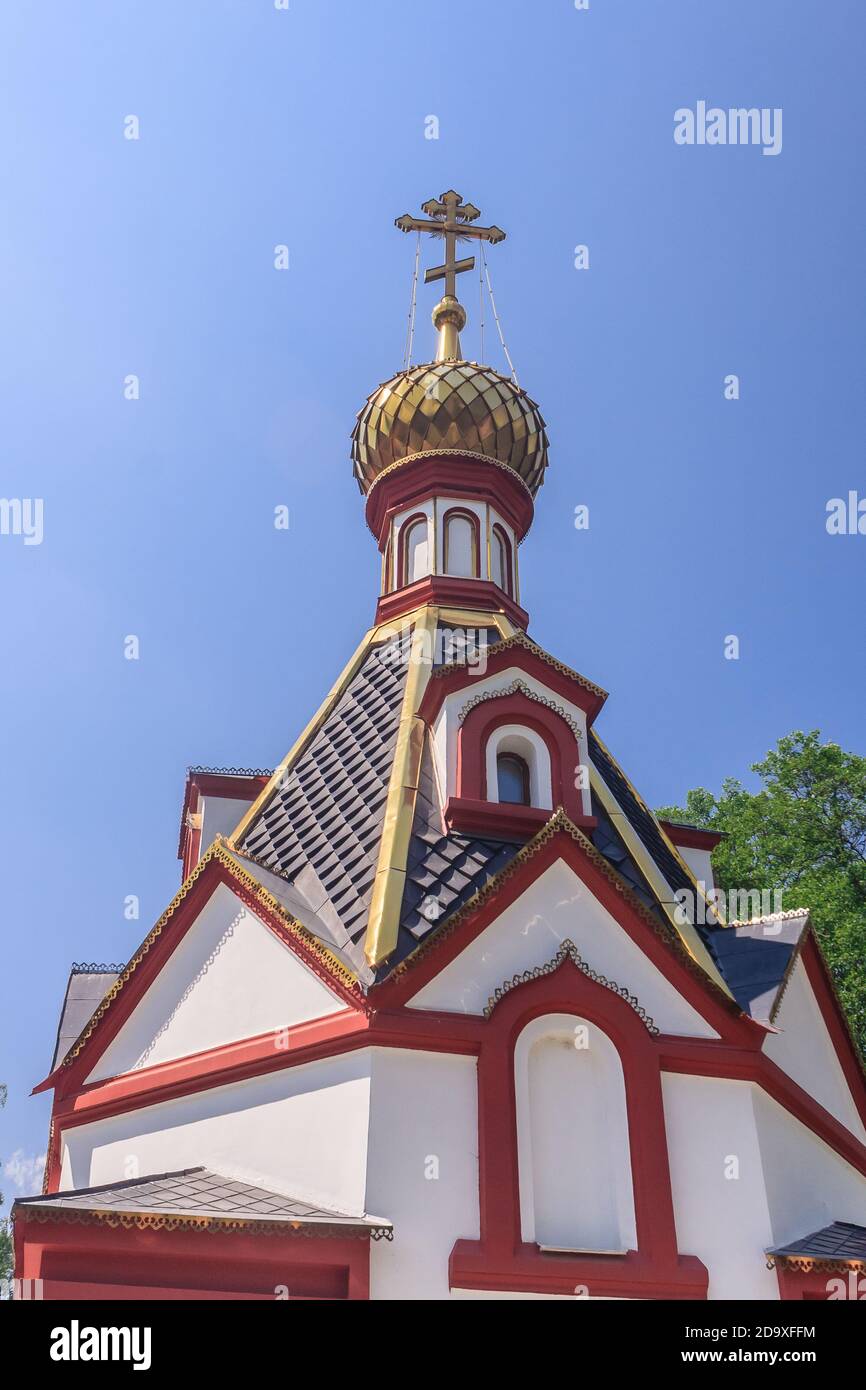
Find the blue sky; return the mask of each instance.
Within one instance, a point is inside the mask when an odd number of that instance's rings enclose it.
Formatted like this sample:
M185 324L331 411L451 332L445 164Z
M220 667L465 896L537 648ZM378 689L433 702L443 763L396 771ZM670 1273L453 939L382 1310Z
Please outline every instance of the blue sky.
M45 499L43 543L0 535L2 928L0 1076L11 1092L0 1122L0 1159L18 1155L2 1183L9 1198L45 1147L49 1102L27 1093L46 1074L70 962L127 959L178 886L177 827L186 765L272 766L286 750L371 622L378 585L378 560L349 463L349 429L366 393L401 366L414 244L392 220L453 185L509 234L489 255L496 298L520 381L540 403L549 426L552 461L522 558L522 594L535 640L612 692L599 729L651 804L741 774L785 732L804 726L862 753L864 537L826 534L826 501L866 487L863 465L863 6L838 0L733 0L721 7L680 0L592 0L584 13L569 0L440 0L435 7L388 0L292 0L286 13L267 0L73 0L67 4L5 6L0 24L0 180L2 496ZM673 112L697 104L783 108L783 150L675 145ZM420 287L415 359L432 352L432 290ZM464 349L477 355L477 280L467 275ZM273 246L289 245L290 270L273 269ZM140 896L141 920L124 920L126 895ZM724 400L726 374L740 376L740 400ZM273 529L276 505L290 507L289 532ZM124 400L124 377L140 377L140 400ZM574 270L575 245L589 246L590 270ZM123 659L126 635L140 638L140 660ZM740 660L723 658L726 635L740 637ZM573 527L577 504L590 506L590 530ZM127 115L140 120L137 142L122 135ZM425 139L427 116L439 117L439 139ZM488 328L487 360L505 366Z

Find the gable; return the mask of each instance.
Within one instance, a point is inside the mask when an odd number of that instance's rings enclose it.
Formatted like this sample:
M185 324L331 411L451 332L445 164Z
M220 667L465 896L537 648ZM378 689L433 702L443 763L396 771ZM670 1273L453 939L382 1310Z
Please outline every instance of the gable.
M715 1039L718 1035L631 938L573 869L558 858L453 960L408 1001L409 1008L442 1010L481 1015L494 992L513 977L549 964L564 940L571 940L588 967L638 998L638 1003L662 1032Z
M780 1032L768 1036L763 1049L764 1053L790 1077L862 1141L866 1141L866 1131L858 1113L837 1054L810 982L803 959L799 958L789 979L775 1023Z
M224 884L219 884L88 1076L88 1082L133 1071L341 1011L347 1006Z

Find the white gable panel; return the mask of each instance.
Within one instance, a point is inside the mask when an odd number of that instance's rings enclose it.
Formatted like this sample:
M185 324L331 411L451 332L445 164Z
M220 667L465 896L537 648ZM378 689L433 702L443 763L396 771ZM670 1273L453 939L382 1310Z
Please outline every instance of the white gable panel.
M219 885L138 1005L88 1076L91 1081L136 1070L343 1011L347 1007L225 885Z
M687 1036L714 1037L718 1035L635 944L572 869L560 860L551 866L455 959L413 997L408 1007L481 1014L494 991L513 976L546 964L554 957L563 940L570 938L589 967L632 993L662 1032Z
M866 1131L855 1106L840 1063L822 1016L803 962L799 958L791 974L775 1024L780 1032L767 1038L763 1049L765 1054L862 1141L866 1141Z

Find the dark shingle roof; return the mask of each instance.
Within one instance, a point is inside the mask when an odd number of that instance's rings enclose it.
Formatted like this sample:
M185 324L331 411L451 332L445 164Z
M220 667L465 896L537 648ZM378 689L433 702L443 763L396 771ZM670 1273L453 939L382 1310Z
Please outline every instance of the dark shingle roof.
M753 1018L766 1021L772 1018L781 985L786 978L799 942L808 921L808 914L805 909L801 913L781 914L725 927L704 927L699 929L702 937L728 986L741 1008Z
M405 687L409 639L405 635L370 649L335 706L245 834L241 850L246 868L367 986L374 978L364 959L364 938ZM407 862L397 948L374 976L381 980L512 860L520 846L512 842L449 832L444 824L428 738L425 745ZM740 1007L757 1017L768 1018L803 929L802 917L768 930L762 924L720 928L694 924ZM593 763L670 890L669 902L681 891L695 892L693 877L670 846L656 820L592 730L588 743ZM593 843L664 928L672 929L658 892L628 849L615 822L593 796ZM474 658L477 646L498 638L494 628L474 632L468 653L465 628L439 625L435 665Z
M684 889L693 890L693 881L668 846L654 817L635 795L621 770L608 753L591 729L589 735L590 750L593 763L619 804L625 815L645 846L663 877L674 892Z
M350 1214L319 1206L219 1174L202 1166L116 1183L18 1199L12 1211L28 1208L61 1213L65 1211L102 1212L135 1215L151 1214L216 1220L345 1227L387 1233L392 1223L364 1214Z
M752 1017L764 1021L769 1019L789 970L807 919L805 914L792 913L724 927L694 922L697 931L738 1005ZM696 895L693 879L670 849L654 817L635 795L623 773L591 730L589 738L593 763L614 796L673 894L687 890L695 903ZM631 868L642 878L634 863Z
M246 832L242 849L295 885L312 910L334 931L358 942L364 932L375 870L407 668L405 661L394 659L397 642L372 647L336 705L269 802Z
M55 1048L50 1070L54 1070L63 1060L82 1032L97 1008L123 969L123 965L74 964L71 970L60 1018Z
M408 856L397 947L377 973L377 981L385 978L426 937L435 933L436 928L468 902L497 873L513 858L520 848L519 844L458 834L447 830L442 818L428 735L425 741Z
M836 1221L830 1225L781 1247L770 1250L768 1254L780 1259L813 1259L825 1262L866 1262L866 1227L846 1222Z

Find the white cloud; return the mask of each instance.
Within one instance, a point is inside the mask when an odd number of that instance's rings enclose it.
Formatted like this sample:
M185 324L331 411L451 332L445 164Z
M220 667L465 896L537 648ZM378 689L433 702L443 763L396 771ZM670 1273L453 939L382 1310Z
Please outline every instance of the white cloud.
M40 1192L46 1159L46 1154L28 1156L22 1149L18 1149L7 1159L3 1169L3 1176L12 1183L19 1195L34 1195Z

